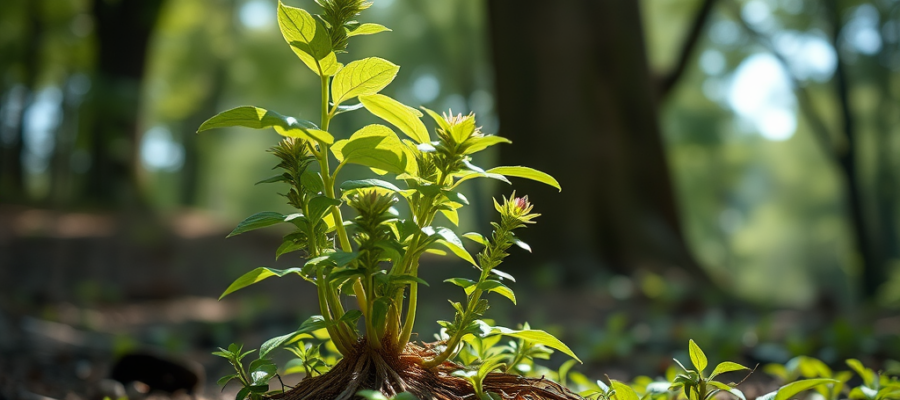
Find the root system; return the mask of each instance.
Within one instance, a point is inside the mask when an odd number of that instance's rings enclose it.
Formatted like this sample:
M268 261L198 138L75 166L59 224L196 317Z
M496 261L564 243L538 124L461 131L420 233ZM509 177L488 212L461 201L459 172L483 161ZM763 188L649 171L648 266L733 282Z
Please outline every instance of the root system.
M347 400L356 398L357 391L369 389L379 391L389 397L407 391L422 400L446 400L475 399L475 393L468 381L461 377L453 376L453 372L465 368L449 360L433 369L425 369L420 365L423 357L433 356L433 351L415 344L409 344L399 356L396 352L374 350L361 340L351 353L347 355L328 372L320 376L306 378L293 388L271 398L282 400ZM483 382L484 391L499 393L506 400L582 400L582 398L556 383L542 378L527 378L516 375L500 373L490 373Z

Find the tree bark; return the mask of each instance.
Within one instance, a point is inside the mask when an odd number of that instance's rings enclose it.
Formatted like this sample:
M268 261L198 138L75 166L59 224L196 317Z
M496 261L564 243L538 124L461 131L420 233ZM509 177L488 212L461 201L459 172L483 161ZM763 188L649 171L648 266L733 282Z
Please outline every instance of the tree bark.
M164 0L144 0L140 1L94 1L93 12L96 25L97 47L97 63L89 107L90 119L87 132L91 135L91 152L92 160L87 183L87 197L97 205L108 206L125 202L134 204L139 202L136 171L137 164L138 123L141 82L144 76L149 40Z
M657 88L649 71L638 1L579 1L554 2L491 0L489 4L501 134L511 139L515 145L501 150L501 165L531 165L558 178L564 190L561 194L540 185L517 181L518 194L529 194L541 214L541 228L524 234L535 243L535 258L565 263L566 269L582 276L596 271L597 266L606 266L625 273L640 267L658 271L673 266L682 267L702 280L708 278L694 259L685 242L658 121Z

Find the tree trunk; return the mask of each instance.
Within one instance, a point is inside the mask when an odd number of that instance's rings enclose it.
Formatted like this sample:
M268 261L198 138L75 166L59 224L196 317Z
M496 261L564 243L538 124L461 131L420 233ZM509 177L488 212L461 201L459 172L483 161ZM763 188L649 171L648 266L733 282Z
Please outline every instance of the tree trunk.
M561 2L490 0L489 7L501 134L511 139L515 145L501 150L501 165L530 165L558 178L564 190L560 195L544 186L518 181L519 194L528 194L544 217L540 219L541 228L524 233L526 239L535 242L535 258L560 262L575 276L593 273L599 265L625 273L641 267L658 272L672 266L681 267L702 280L707 278L690 253L683 236L658 120L655 87L648 67L638 2L576 0Z
M140 1L94 1L93 13L96 24L97 42L97 65L89 107L90 119L87 131L91 136L91 150L92 160L88 180L87 195L93 203L106 206L125 203L135 204L139 202L136 171L137 157L139 103L141 83L144 76L148 43L164 0L144 0Z
M8 146L2 146L2 162L0 166L0 199L7 201L11 200L24 201L27 196L25 185L25 172L23 166L25 131L25 116L28 109L34 100L40 63L40 53L43 35L42 0L32 0L27 7L26 21L27 30L25 34L26 42L22 47L22 84L24 88L21 98L21 106L12 141Z

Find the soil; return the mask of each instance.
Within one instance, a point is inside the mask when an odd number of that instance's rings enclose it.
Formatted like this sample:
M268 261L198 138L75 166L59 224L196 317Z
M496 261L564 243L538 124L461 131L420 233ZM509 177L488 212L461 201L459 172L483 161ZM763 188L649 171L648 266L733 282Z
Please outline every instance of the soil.
M467 380L461 377L453 376L453 372L463 369L461 365L447 361L433 369L425 369L420 365L423 358L434 354L429 345L422 347L416 344L409 344L400 355L390 350L381 351L373 349L362 339L352 352L346 356L327 373L301 381L297 386L286 392L272 397L281 400L348 400L354 398L358 391L367 389L379 391L390 397L402 392L408 392L423 400L448 400L475 399L474 390ZM527 378L516 375L490 372L483 382L484 391L500 394L504 400L581 400L582 398L556 383L542 378Z

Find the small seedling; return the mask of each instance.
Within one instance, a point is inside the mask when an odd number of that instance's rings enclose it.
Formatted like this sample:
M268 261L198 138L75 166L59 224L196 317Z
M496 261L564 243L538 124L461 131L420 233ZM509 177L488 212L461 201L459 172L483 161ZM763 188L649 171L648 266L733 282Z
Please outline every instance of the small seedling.
M707 400L721 392L729 393L741 400L746 400L744 394L738 389L734 383L727 384L715 379L721 374L734 371L747 370L748 368L739 364L727 361L719 364L708 376L704 373L708 365L707 357L702 350L694 341L689 340L689 355L694 369L688 369L678 360L674 359L677 365L682 369L683 373L676 375L670 386L671 389L682 388L685 397L689 400Z

